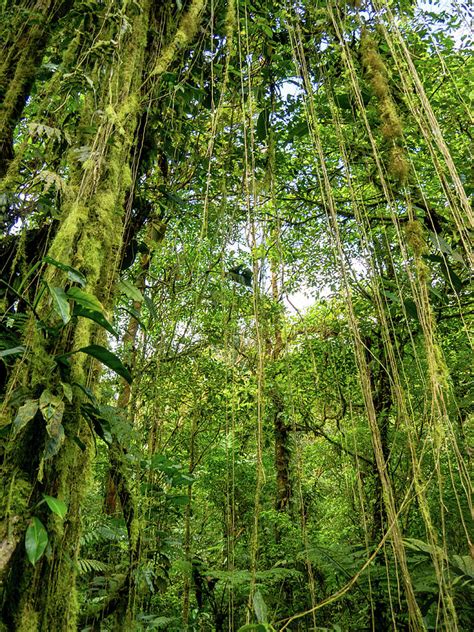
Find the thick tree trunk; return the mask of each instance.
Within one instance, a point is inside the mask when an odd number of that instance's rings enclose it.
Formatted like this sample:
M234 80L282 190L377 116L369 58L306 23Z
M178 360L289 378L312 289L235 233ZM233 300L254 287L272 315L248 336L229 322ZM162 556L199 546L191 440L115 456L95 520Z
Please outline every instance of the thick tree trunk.
M54 358L100 341L100 333L90 319L83 318L62 328L56 321L50 330L38 327L37 316L51 325L51 306L46 292L30 318L24 341L29 353L19 363L6 391L23 402L28 398L38 398L46 389L60 400L64 380L74 387L72 400L59 424L64 435L55 453L45 457L46 425L39 412L7 443L2 484L7 510L0 548L0 559L5 580L2 607L3 619L9 630L36 632L68 632L77 628L76 567L81 526L80 512L90 474L91 431L80 412L82 390L75 385L94 389L98 381L98 370L92 370L88 357L81 353L71 357L69 369L60 371ZM150 0L123 2L127 14L127 28L113 19L104 23L102 35L114 42L117 51L97 62L94 77L101 88L93 95L85 95L78 136L70 151L68 179L58 230L48 251L52 259L80 270L87 280L86 290L108 307L119 268L125 220L124 198L132 186L131 153L138 121L143 111L142 91L150 14L160 27L163 15L170 19L169 5L156 5ZM156 81L173 62L177 53L197 32L205 0L192 0L172 39L153 60L151 75ZM33 566L26 557L24 535L32 515L42 520L48 532L48 550ZM133 533L135 514L130 492L123 477L116 477L115 482L130 532L132 554L130 580L133 574L139 541ZM49 513L45 505L38 506L44 492L67 502L68 510L64 521ZM4 129L8 131L30 77L22 81L20 93L9 92L10 110L4 108ZM61 269L50 266L45 274L49 286L64 288L68 281ZM87 147L90 155L84 163L78 164L77 147ZM9 400L10 412L15 417L19 404ZM120 471L120 455L116 454L115 470ZM128 598L131 590L130 584L123 588Z
M7 577L3 608L5 621L10 630L49 631L65 632L76 629L77 607L75 588L76 563L81 528L80 509L86 491L89 476L91 433L80 413L81 394L77 389L73 404L69 406L63 422L65 437L57 455L47 460L42 456L45 434L44 424L40 418L31 422L8 446L5 474L5 488L13 490L15 502L23 507L16 521L19 526L15 549L5 570ZM105 152L93 169L71 171L70 193L65 204L63 219L48 253L53 259L80 269L87 278L87 290L107 305L119 266L114 264L122 242L125 192L130 185L130 152L139 113L139 95L147 37L150 2L143 0L141 13L131 5L130 32L124 36L122 55L126 61L120 65L108 90L103 92L107 99L114 95L115 116L114 122L107 121L100 126L93 141ZM52 354L66 353L95 342L96 336L91 320L79 319L78 323L52 343L42 339L33 321L34 340L28 339L34 356L23 380L36 398L45 389L59 394L63 377L59 375ZM51 551L32 566L26 556L23 535L28 519L33 514L46 524ZM70 383L94 386L97 380L97 370L91 374L83 353L73 356ZM43 492L62 498L69 505L64 523L36 506ZM55 268L48 279L53 285L62 285L66 282ZM43 318L48 318L49 307L46 303L37 309ZM22 456L31 450L29 461Z

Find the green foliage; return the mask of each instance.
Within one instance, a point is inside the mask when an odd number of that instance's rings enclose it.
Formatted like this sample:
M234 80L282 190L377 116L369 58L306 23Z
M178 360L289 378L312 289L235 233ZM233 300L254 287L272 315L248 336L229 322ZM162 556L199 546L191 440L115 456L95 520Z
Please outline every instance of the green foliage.
M25 536L25 546L28 558L33 567L40 558L41 558L45 551L48 543L48 534L42 522L38 518L33 517L27 530Z
M43 494L43 497L51 511L62 519L64 518L67 512L67 504L63 501L57 498L52 497L45 494Z
M469 211L461 192L469 193L469 135L466 130L470 58L460 17L411 3L239 2L80 2L55 2L67 20L27 5L5 6L0 45L7 63L0 70L0 88L9 118L1 128L0 241L0 352L1 428L5 440L4 535L6 622L13 630L35 604L32 628L45 629L161 630L180 631L310 629L320 630L471 629L474 573L466 545L472 404L471 352L468 328L472 305L469 272ZM19 83L24 58L29 80Z

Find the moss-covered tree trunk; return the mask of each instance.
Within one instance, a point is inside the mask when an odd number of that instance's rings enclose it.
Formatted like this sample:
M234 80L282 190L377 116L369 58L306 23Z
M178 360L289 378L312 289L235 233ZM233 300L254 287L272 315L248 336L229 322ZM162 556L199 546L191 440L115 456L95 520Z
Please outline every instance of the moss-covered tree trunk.
M96 390L99 372L87 355L76 350L105 341L103 332L92 320L81 317L64 325L54 311L50 293L45 290L30 314L23 341L26 351L12 373L2 415L16 416L21 404L50 398L55 405L40 409L23 424L18 424L7 440L2 478L4 518L0 535L0 571L4 585L2 618L9 630L62 631L76 630L78 609L75 580L81 525L81 506L87 490L93 444L92 430L81 415L81 404L87 389ZM110 55L98 60L90 75L96 90L83 96L81 120L66 159L67 180L57 232L48 250L49 257L61 265L48 265L44 278L47 286L64 291L70 282L63 266L73 266L86 280L85 290L110 309L123 248L127 196L133 195L132 153L138 121L143 119L146 97L182 49L197 32L205 0L192 0L181 14L181 20L173 32L177 7L171 2L157 5L149 0L123 1L115 12L107 11L101 29L101 42L110 42ZM44 554L31 562L25 552L25 532L33 517L41 520L46 527L49 542ZM128 487L118 478L116 482L127 522L133 526L136 521ZM68 505L64 520L51 513L43 502L43 493L59 498ZM155 32L166 34L161 40L148 38L151 18ZM131 588L128 584L124 597L127 604ZM41 1L37 6L50 7ZM119 458L115 469L120 470ZM133 552L139 549L132 543Z
M16 515L8 523L15 531L15 550L5 565L6 585L3 608L4 620L10 630L75 630L78 606L74 586L81 524L80 513L90 471L91 432L80 413L81 391L76 384L94 388L98 373L82 353L72 356L69 381L73 388L73 402L67 405L62 422L64 438L58 452L50 458L44 451L46 436L44 420L38 414L7 447L4 486L16 500L10 511ZM73 151L70 156L71 172L61 223L48 253L52 258L80 270L87 280L87 291L109 306L116 276L122 241L125 196L131 185L130 154L140 109L140 98L150 7L149 0L126 5L128 29L111 22L109 36L117 42L118 54L97 67L96 78L102 80L104 88L101 92L102 119L89 143L90 155L81 166L74 164ZM60 399L61 378L51 354L63 354L97 342L97 331L93 322L80 317L76 325L65 327L57 340L51 340L51 330L45 335L31 315L30 337L25 336L25 343L30 349L27 360L15 375L17 381L10 390L15 394L20 386L37 398L46 388ZM23 536L29 517L38 516L46 526L49 538L48 550L33 566L26 557ZM67 502L68 510L64 521L48 513L44 506L36 507L44 492ZM61 270L51 266L46 273L48 282L54 286L64 287L67 281ZM93 119L97 120L97 112L92 101L84 106L83 125L92 127ZM40 303L37 312L44 322L49 318L50 307L45 297Z

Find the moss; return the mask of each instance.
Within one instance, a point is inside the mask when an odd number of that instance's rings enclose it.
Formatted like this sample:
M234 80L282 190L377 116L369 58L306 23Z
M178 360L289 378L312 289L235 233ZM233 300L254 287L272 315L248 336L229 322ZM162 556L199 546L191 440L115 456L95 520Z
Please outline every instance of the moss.
M418 257L425 252L427 247L424 237L423 230L422 226L418 220L413 220L408 222L407 223L405 229L406 239L407 237L407 242L411 247L417 257Z
M152 75L162 75L173 61L178 51L182 48L193 38L199 27L200 23L200 16L206 4L206 0L192 0L190 7L182 18L174 36L171 42L165 47L157 61L153 70Z
M379 101L385 98L389 95L389 88L388 83L385 77L380 73L376 73L372 76L371 85L376 96Z
M78 159L72 160L68 186L64 198L61 222L48 253L53 258L80 269L87 277L87 291L107 302L117 273L115 264L122 238L125 194L131 183L130 156L140 105L141 76L148 29L147 24L150 2L144 0L142 13L136 13L132 2L130 6L132 28L126 33L120 62L114 70L112 82L103 93L102 109L113 103L114 122L100 125L92 139L89 130L95 122L94 114L98 106L90 94L85 96L82 117L75 141L75 148L85 145L94 147L91 169L84 170ZM55 458L44 462L44 485L50 494L64 499L68 505L68 513L63 523L52 517L47 521L52 553L50 557L43 557L35 567L33 581L27 581L31 576L31 565L22 557L18 575L25 585L11 612L26 630L57 630L63 632L76 629L78 606L75 584L75 570L81 527L81 506L90 478L91 432L76 406L63 418L66 440ZM91 320L80 318L76 325L64 329L61 339L55 341L55 353L79 348L99 339L102 334ZM47 353L44 341L33 323L28 344L40 350L33 360L34 383L43 384L51 379L57 379L57 372L52 371L51 355ZM72 380L85 384L87 376L93 386L98 369L86 373L91 359L84 353L71 356ZM63 287L67 281L65 273L49 265L46 274L47 281ZM37 308L41 317L49 317L51 309L49 296L45 292ZM70 438L76 436L87 446L83 453ZM140 525L136 522L133 538L138 542ZM37 457L30 476L37 477ZM11 591L14 598L15 586Z
M16 632L37 632L39 629L39 615L30 604L26 604L22 609L20 616L17 621Z
M404 149L398 146L394 146L390 151L388 163L388 172L401 184L405 183L409 174L409 166Z
M372 89L377 99L381 122L380 130L385 140L390 141L401 138L403 133L402 124L398 115L395 105L391 96L386 67L380 55L377 50L375 41L371 37L364 33L361 40L361 50L362 62Z
M379 105L381 118L382 122L381 131L384 138L389 141L401 138L403 133L402 126L395 107L392 100L387 97L382 100Z
M362 48L362 60L370 76L371 75L379 74L383 77L386 73L385 65L382 60L375 47L375 42L372 40L363 39L361 42Z
M13 515L20 516L25 514L28 508L30 496L32 491L32 487L31 483L13 473L8 489L2 486L2 492L0 493L0 497L2 501L1 505L4 509L4 513L2 510L2 517L5 521L2 526L8 530L8 522Z
M53 258L64 263L71 264L71 255L73 251L73 246L77 240L78 236L87 222L89 213L87 206L78 200L70 201L66 200L65 205L66 211L57 234L50 249L49 255ZM47 280L51 282L58 276L65 277L62 273L58 272L56 268L50 266L47 275ZM71 189L68 193L71 194Z
M129 542L130 549L135 550L139 541L139 539L141 528L140 520L135 517L130 524L130 529L129 533L130 543Z

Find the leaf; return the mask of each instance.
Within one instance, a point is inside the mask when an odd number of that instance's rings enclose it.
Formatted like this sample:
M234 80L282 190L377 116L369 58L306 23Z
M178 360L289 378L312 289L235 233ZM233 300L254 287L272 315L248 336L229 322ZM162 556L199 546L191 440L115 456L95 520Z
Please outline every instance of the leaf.
M153 321L157 321L159 320L159 316L157 311L152 300L149 296L145 294L144 297L146 306L148 310L150 316Z
M61 425L59 425L56 430L56 434L48 439L45 445L43 453L43 460L47 460L55 456L59 451L63 443L65 438L64 427Z
M20 407L16 416L13 422L14 432L14 436L32 419L33 419L39 407L38 400L34 399L26 400L26 403Z
M72 404L73 394L72 387L70 383L61 382L61 387L62 385L64 395L68 402Z
M147 329L146 325L140 317L140 313L135 309L131 307L123 306L122 305L122 309L135 319L145 332Z
M65 502L59 499L43 494L43 497L51 511L62 519L64 518L67 512L67 506Z
M0 358L2 358L11 355L15 355L20 354L26 351L26 347L22 346L18 346L12 348L0 350Z
M76 303L89 310L102 313L104 312L104 308L100 302L95 296L76 287L71 287L67 292L67 296L75 301Z
M347 93L344 93L340 94L336 94L335 96L335 100L340 109L351 109L351 104L350 95Z
M256 617L259 623L266 623L268 616L268 610L262 595L258 589L253 596L253 605Z
M299 123L289 130L289 140L293 140L296 138L301 138L309 134L309 127L308 122L305 120Z
M29 561L34 566L38 560L42 557L48 543L48 534L42 522L38 518L33 517L27 530L25 536L25 547Z
M131 385L132 377L129 370L128 370L117 356L105 348L99 345L91 345L78 349L77 352L83 352L93 357L122 377Z
M118 332L114 329L110 322L106 319L102 312L98 311L91 310L86 308L81 305L75 304L73 314L76 316L87 318L95 322L105 329L110 333L116 338L120 337L119 336Z
M48 390L44 390L41 395L39 401L39 407L44 419L52 428L56 425L61 423L64 410L64 402L58 397L53 394Z
M86 279L84 275L80 272L74 268L66 264L59 262L48 256L43 257L44 262L54 266L61 270L66 272L69 279L74 282L79 283L83 288L86 283Z
M65 405L63 401L58 397L54 395L46 389L40 396L39 405L40 410L46 422L46 428L49 438L46 444L43 456L44 459L49 459L57 454L65 438L64 429L61 422L63 417Z
M91 430L93 429L102 440L109 445L112 443L112 435L109 421L102 416L100 409L88 403L81 405L81 412L92 424Z
M64 324L66 324L70 321L71 317L70 310L70 306L67 295L62 288L57 287L53 287L48 284L47 286L52 297L53 301L54 308L57 313L62 319Z
M432 231L429 231L429 236L430 240L436 249L437 250L452 257L452 259L460 263L465 264L464 260L460 254L456 251L438 234Z
M144 298L140 290L135 286L126 280L119 281L119 287L120 291L133 301L143 303Z
M105 573L109 570L109 566L105 563L98 560L92 559L79 559L77 562L77 569L79 574L81 575L92 571Z

